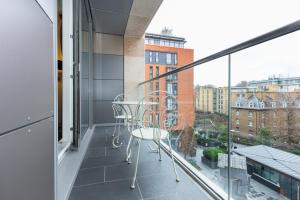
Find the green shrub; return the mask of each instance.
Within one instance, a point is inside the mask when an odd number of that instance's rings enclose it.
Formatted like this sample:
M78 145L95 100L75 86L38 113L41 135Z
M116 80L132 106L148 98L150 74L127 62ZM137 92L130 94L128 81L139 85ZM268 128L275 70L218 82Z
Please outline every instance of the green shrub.
M221 148L217 147L211 147L213 148L208 148L203 151L203 154L205 158L211 161L215 161L214 162L218 161L218 153L224 153L224 152Z
M292 153L297 154L295 155L300 155L300 149L298 148L294 148L296 149L293 149Z

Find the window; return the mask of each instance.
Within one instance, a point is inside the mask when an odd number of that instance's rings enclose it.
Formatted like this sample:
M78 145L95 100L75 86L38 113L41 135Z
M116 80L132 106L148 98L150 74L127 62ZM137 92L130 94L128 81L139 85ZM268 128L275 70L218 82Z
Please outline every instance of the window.
M166 40L165 42L165 46L170 46L170 42Z
M152 63L152 51L150 51L149 54L149 63Z
M170 45L171 47L175 47L175 42L174 41L170 41Z
M274 110L273 114L273 118L276 118L277 116L276 112Z
M172 88L173 90L172 85L172 83L167 83L167 93L169 94L173 94Z
M159 114L157 113L156 112L155 117L156 118L155 121L156 119L156 124L159 124Z
M253 112L248 112L248 118L252 119L253 117Z
M177 108L176 104L176 100L173 98L167 98L167 100L166 105L167 103L166 107L167 105L167 110L170 111L171 110L175 110Z
M167 80L172 81L178 80L177 79L177 73L175 73L167 76ZM167 72L169 72L177 68L169 67L167 69Z
M282 104L283 109L284 108L287 108L287 102L284 101Z
M158 63L159 63L159 52L155 52L155 62Z
M156 77L160 76L159 75L159 68L160 67L156 66Z
M238 109L236 112L236 116L239 117L240 114Z
M156 81L155 84L156 95L159 95L159 81Z
M173 83L173 95L177 95L177 83Z
M152 92L153 90L153 86L152 81L149 85L149 92Z
M177 54L175 52L174 57L174 64L177 65L178 64L177 59Z
M253 122L252 121L248 121L248 127L253 127Z
M240 120L238 118L236 121L236 122L237 127L240 123Z
M271 102L271 106L272 108L276 108L276 102Z
M167 53L166 56L166 64L172 64L172 57L171 53Z
M151 66L150 65L149 74L150 79L154 78L153 77L153 67Z
M249 104L249 108L253 108L254 106L253 102L250 102Z

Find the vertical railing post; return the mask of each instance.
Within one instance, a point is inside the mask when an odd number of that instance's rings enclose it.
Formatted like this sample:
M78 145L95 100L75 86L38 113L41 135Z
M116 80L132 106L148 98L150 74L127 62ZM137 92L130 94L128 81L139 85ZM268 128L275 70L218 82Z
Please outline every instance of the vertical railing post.
M227 104L228 114L228 135L227 140L228 158L228 164L227 162L228 168L228 200L230 200L231 196L231 184L230 180L231 174L230 170L231 164L231 54L228 54L228 100Z

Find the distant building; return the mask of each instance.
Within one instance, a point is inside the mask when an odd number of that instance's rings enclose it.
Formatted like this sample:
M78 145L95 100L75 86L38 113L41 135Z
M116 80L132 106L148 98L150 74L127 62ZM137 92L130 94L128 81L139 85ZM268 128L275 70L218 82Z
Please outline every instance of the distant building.
M239 133L240 136L257 136L261 128L267 128L270 132L274 143L281 144L285 142L290 143L298 143L300 139L299 135L300 129L300 92L287 92L283 93L273 92L249 92L245 93L233 93L232 96L231 110L232 120L232 130Z
M195 91L195 109L196 111L213 113L217 112L218 113L222 113L227 114L228 112L228 88L226 87L217 87L217 88L211 85L208 85L204 86L196 86Z
M169 94L176 97L175 98L165 99L166 94L160 92L152 97L156 101L162 102L162 105L156 107L166 107L166 116L172 126L176 126L179 130L186 125L193 126L195 116L194 109L194 74L193 69L189 69L178 74L174 74L147 84L146 92L161 91L165 91ZM184 37L177 37L165 34L154 34L146 33L145 38L145 80L148 80L187 64L193 62L194 58L194 49L183 48L186 41ZM179 113L180 120L171 120L175 112Z
M260 91L279 92L285 92L300 91L300 77L286 77L274 76L265 80L251 81L248 84L249 87L255 87Z
M292 200L299 200L300 194L300 156L280 150L266 146L262 145L253 146L233 150L235 153L242 156L245 156L247 161L247 170L249 175L251 175L251 178L263 184L271 189Z

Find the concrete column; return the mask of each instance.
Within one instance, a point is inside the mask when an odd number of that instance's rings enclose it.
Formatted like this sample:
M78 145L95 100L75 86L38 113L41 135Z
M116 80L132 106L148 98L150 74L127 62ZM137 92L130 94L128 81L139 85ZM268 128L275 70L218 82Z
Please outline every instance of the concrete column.
M144 81L145 79L145 70L144 47L144 36L140 37L130 36L126 36L125 34L124 39L124 94L131 100L138 100L142 97L144 96L144 91L143 86L139 87L138 85L139 83Z

